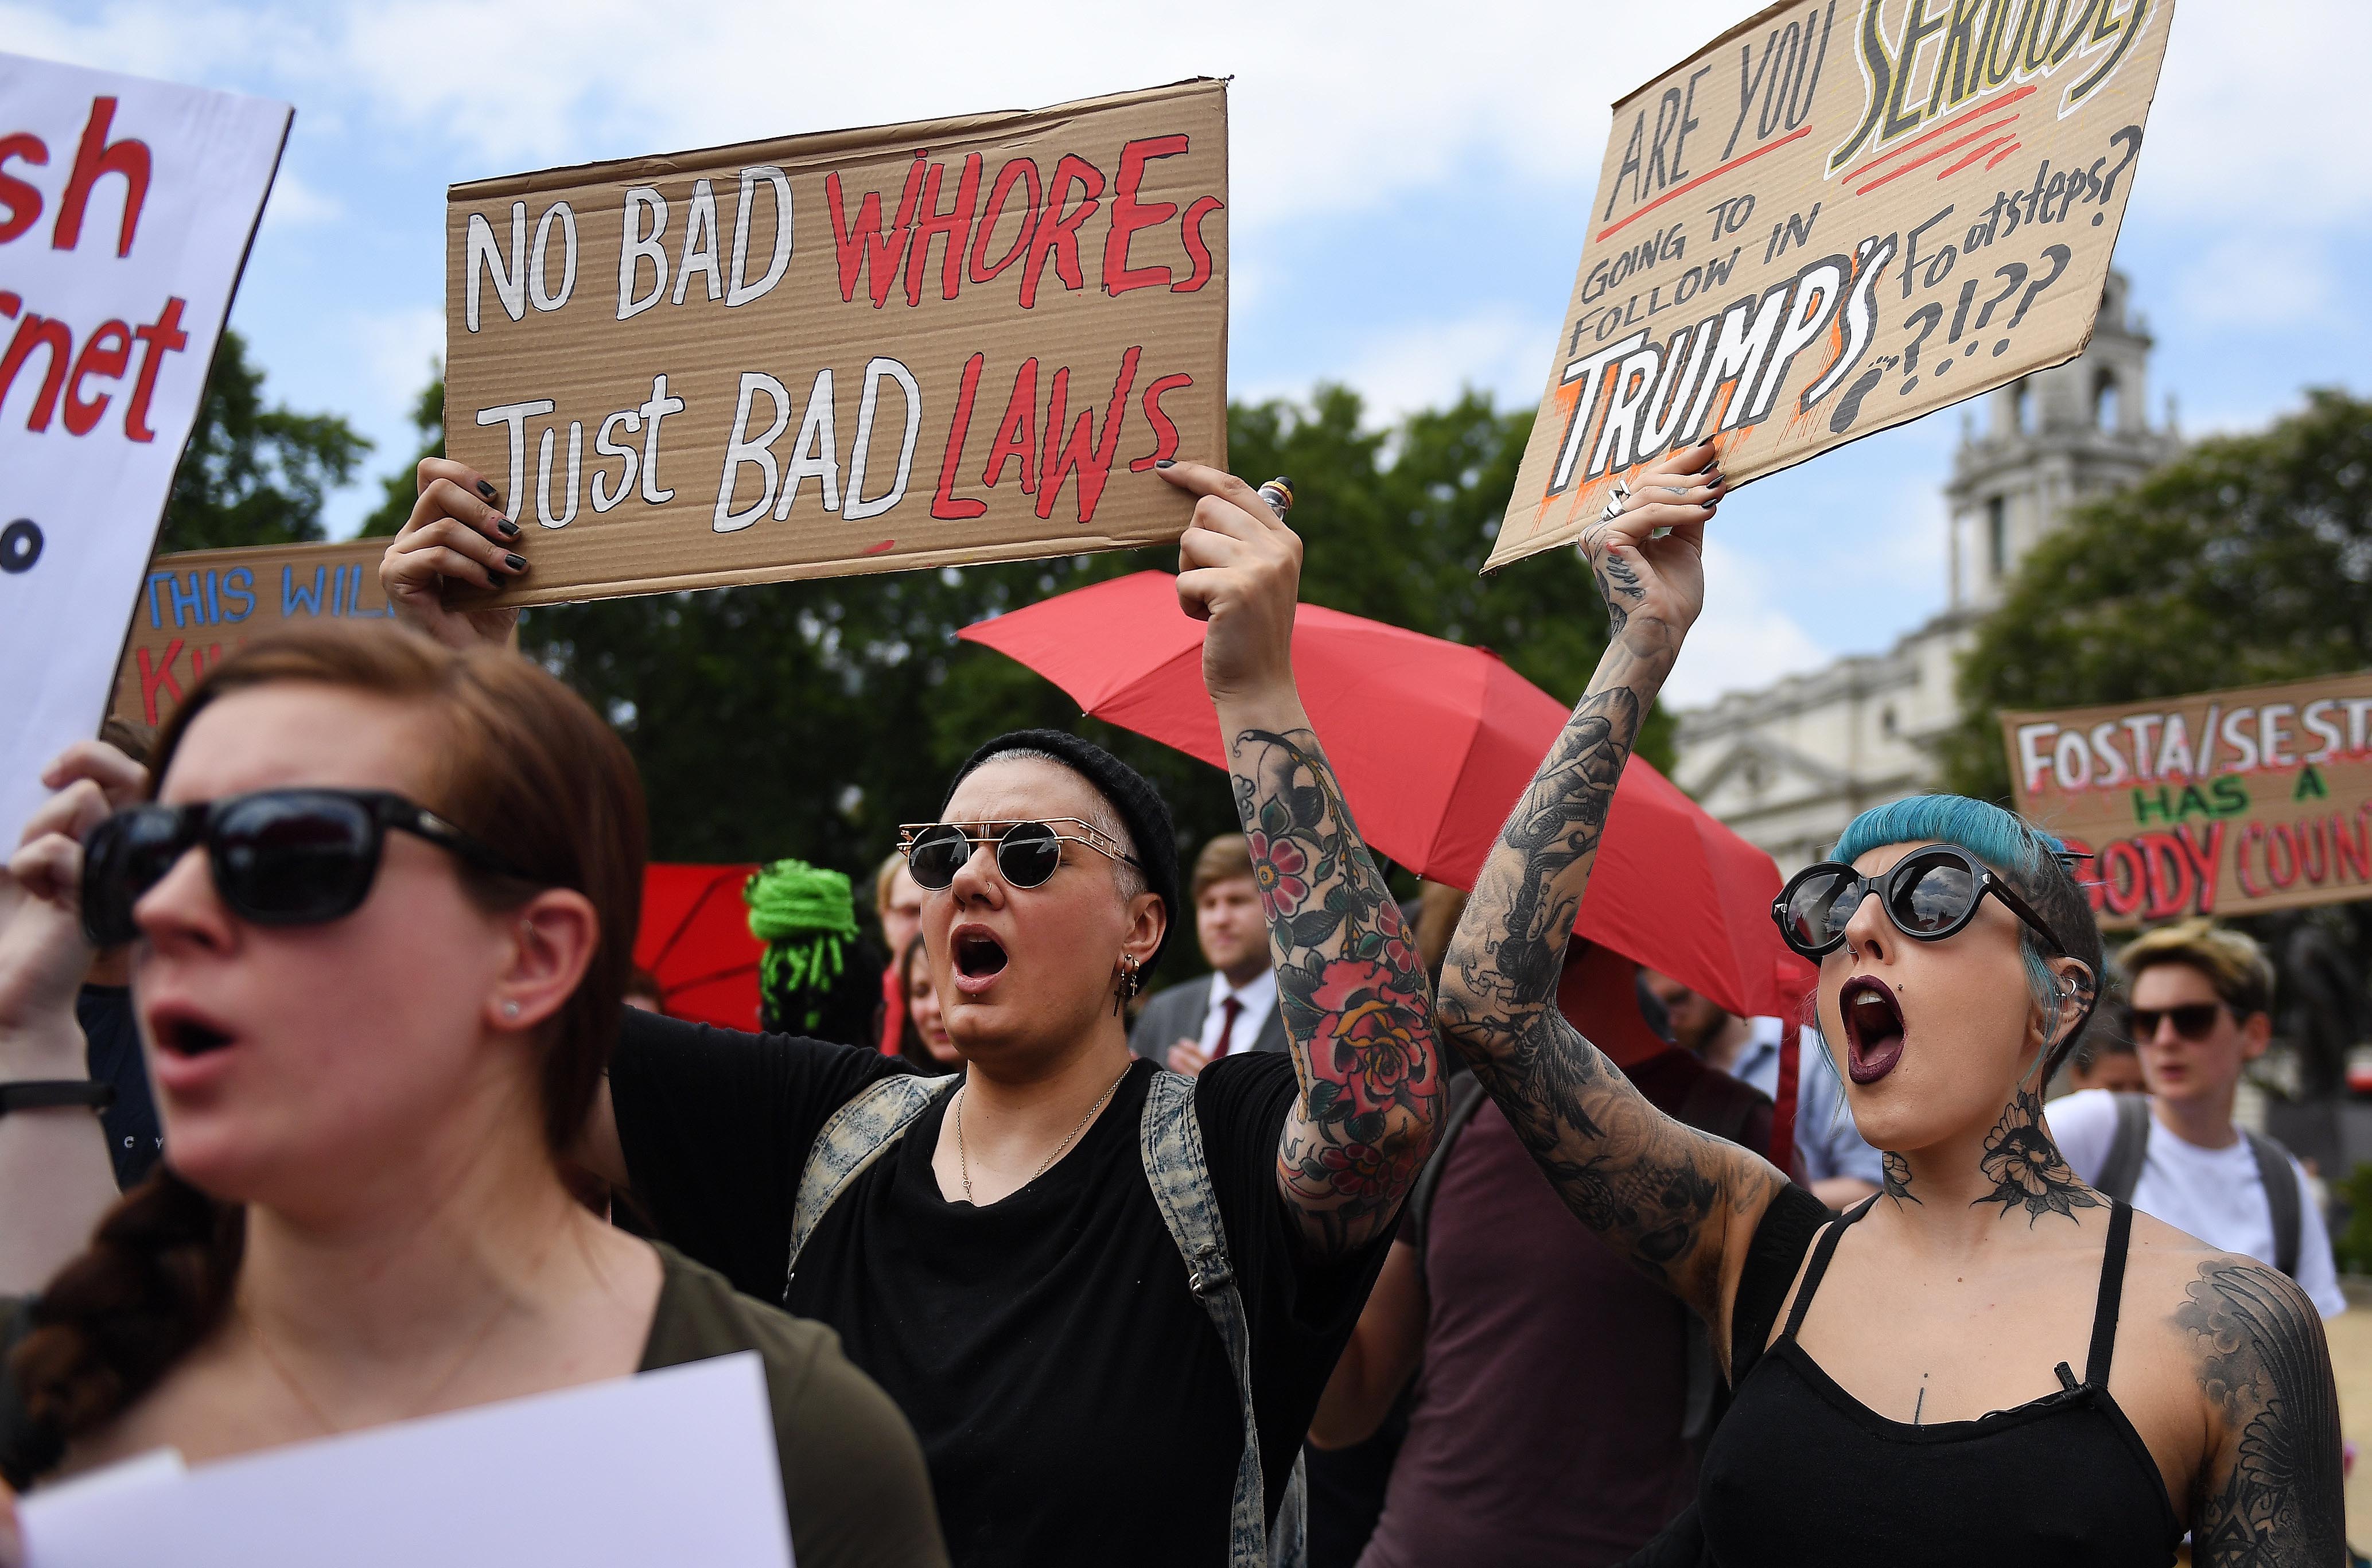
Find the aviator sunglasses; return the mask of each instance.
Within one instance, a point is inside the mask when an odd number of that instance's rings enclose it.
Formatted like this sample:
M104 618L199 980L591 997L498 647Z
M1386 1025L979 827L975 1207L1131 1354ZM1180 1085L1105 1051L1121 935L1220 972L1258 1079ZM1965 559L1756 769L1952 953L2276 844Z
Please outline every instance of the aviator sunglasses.
M133 908L192 848L203 843L217 893L230 912L253 924L287 926L327 923L353 912L368 897L390 828L412 833L492 874L527 879L489 849L426 808L390 792L294 787L177 806L144 805L116 813L97 825L86 841L81 916L87 939L103 948L129 942L140 935Z
M974 825L983 830L974 834L953 823L901 825L900 845L914 881L926 891L945 890L979 845L994 844L999 874L1014 888L1034 889L1047 882L1060 865L1064 842L1080 843L1110 858L1143 867L1094 825L1075 818L1060 818L1045 821L988 821ZM1082 830L1076 834L1057 832L1056 824Z
M1973 919L1983 897L1991 893L2043 938L2055 956L2068 951L2041 917L1998 877L1966 853L1949 845L1930 845L1914 851L1878 877L1863 877L1849 864L1825 863L1807 867L1790 879L1773 906L1773 916L1786 945L1806 958L1817 960L1844 943L1847 925L1867 895L1876 892L1888 917L1901 935L1918 941L1940 941L1963 930Z

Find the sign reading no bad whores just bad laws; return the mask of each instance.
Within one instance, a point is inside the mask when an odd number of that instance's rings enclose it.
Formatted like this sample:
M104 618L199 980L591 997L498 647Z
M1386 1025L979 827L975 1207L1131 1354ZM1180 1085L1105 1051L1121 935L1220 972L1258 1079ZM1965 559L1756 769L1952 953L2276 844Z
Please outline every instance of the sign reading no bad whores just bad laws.
M1712 436L1732 485L2075 356L2089 340L2172 20L2173 0L1789 0L1762 12L1617 104L1586 242L1544 395L1490 566L1570 541L1599 516L1616 483L1665 452Z
M2103 924L2118 925L2197 914L2227 914L2372 897L2372 671L2284 684L2048 713L2006 712L2000 714L2018 810L2092 857L2079 872Z
M451 189L448 222L448 451L499 483L532 570L502 598L518 604L1145 545L1182 532L1192 503L1151 470L1165 457L1224 463L1227 268L1225 85L1200 80L1030 112L985 114L487 180Z

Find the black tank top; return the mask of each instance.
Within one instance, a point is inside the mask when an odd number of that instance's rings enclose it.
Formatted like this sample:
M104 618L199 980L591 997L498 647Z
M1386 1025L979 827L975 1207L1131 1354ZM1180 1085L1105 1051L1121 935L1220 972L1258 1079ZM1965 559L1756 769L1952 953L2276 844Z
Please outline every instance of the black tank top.
M2108 1389L2133 1211L2113 1204L2087 1365L2080 1384L2064 1362L2056 1368L2063 1388L2039 1400L1973 1420L1914 1426L1879 1416L1837 1385L1800 1347L1796 1336L1844 1229L1866 1214L1874 1197L1822 1233L1781 1337L1749 1368L1703 1466L1699 1505L1703 1562L1724 1568L1803 1563L1827 1568L2122 1568L2169 1565L2182 1533L2153 1457Z

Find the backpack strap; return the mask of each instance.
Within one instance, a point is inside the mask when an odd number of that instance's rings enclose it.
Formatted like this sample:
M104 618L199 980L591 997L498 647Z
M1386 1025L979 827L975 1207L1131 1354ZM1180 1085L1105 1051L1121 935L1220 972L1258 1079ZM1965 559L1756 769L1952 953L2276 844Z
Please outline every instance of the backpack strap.
M2296 1170L2285 1149L2274 1140L2252 1132L2244 1133L2255 1160L2271 1214L2277 1255L2273 1260L2281 1272L2295 1279L2299 1258L2302 1220L2302 1200Z
M2150 1113L2147 1097L2140 1094L2122 1093L2115 1094L2116 1124L2110 1148L2092 1186L2102 1194L2119 1202L2130 1203L2145 1163L2150 1131Z
M1429 1252L1430 1210L1454 1143L1487 1096L1478 1077L1470 1072L1459 1074L1451 1079L1448 1099L1434 1150L1413 1181L1404 1209L1403 1236L1413 1237L1421 1259Z
M821 1126L800 1173L792 1219L785 1291L786 1300L802 1249L831 1203L843 1190L899 1141L908 1127L937 1099L960 1083L959 1074L927 1077L901 1073L876 1080L843 1104Z
M1209 1316L1234 1370L1242 1411L1244 1440L1232 1504L1229 1568L1256 1568L1301 1563L1306 1560L1305 1516L1306 1473L1300 1459L1278 1512L1274 1540L1268 1530L1259 1430L1255 1413L1249 1320L1228 1257L1222 1217L1209 1173L1194 1103L1194 1081L1162 1069L1152 1074L1140 1125L1140 1150L1144 1169L1163 1222L1188 1268L1188 1283Z

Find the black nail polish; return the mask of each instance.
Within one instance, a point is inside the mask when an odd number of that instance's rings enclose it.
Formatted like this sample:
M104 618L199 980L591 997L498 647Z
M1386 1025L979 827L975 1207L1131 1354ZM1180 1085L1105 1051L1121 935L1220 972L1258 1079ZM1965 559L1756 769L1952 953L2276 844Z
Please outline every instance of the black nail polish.
M515 553L506 553L505 559L510 569L516 572L527 570L528 563L524 557Z
M1157 469L1166 470L1175 466L1175 460L1169 459L1160 459L1156 461L1155 465Z
M516 538L521 531L518 527L506 518L498 517L494 519L498 529L506 538Z
M481 479L476 484L476 488L483 497L491 503L497 499L497 492L490 482Z

